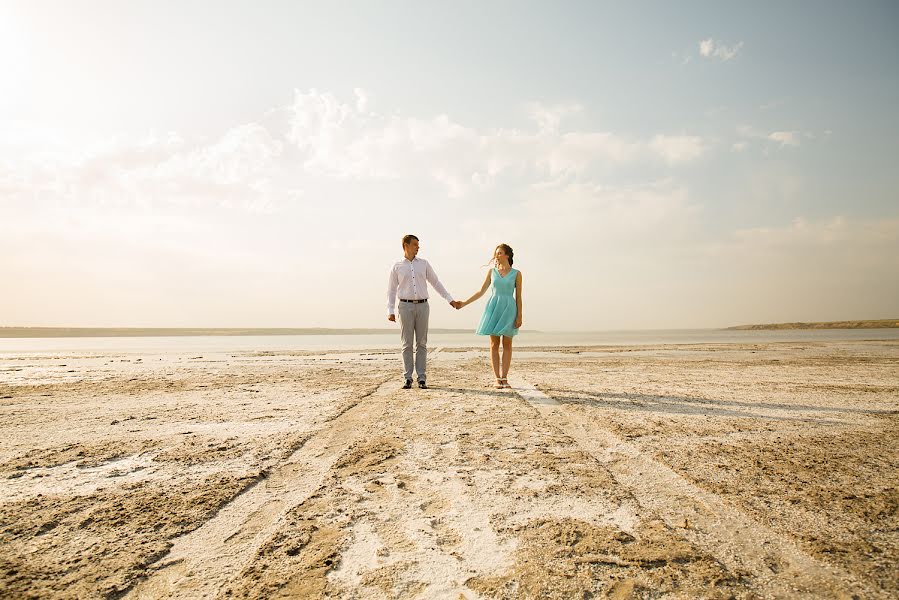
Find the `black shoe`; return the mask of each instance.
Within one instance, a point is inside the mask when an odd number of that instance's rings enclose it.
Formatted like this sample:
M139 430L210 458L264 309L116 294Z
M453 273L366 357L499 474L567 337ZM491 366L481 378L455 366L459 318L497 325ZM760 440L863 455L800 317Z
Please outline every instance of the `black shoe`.
M411 379L407 379L402 387L402 389L410 389L412 386L412 381Z
M419 388L422 389L427 389L427 386L425 381L424 380L420 380L418 383Z

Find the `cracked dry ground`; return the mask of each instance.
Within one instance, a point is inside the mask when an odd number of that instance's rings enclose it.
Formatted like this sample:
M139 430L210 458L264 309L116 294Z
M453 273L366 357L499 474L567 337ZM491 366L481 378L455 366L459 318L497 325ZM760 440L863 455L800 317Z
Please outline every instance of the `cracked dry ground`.
M232 356L215 365L180 362L92 380L2 387L0 477L6 478L0 506L0 588L17 597L145 597L141 587L172 570L169 551L272 482L279 466L292 459L309 466L314 485L291 505L238 516L232 537L254 522L251 550L211 595L225 598L286 597L413 598L760 597L753 573L729 571L710 549L693 545L680 527L664 522L568 433L515 394L489 389L483 353L445 351L430 364L431 390L397 390L395 354ZM519 352L514 366L522 377L562 404L563 411L591 427L614 432L686 479L799 544L812 557L845 570L866 584L865 594L887 598L898 590L894 566L897 559L896 432L899 347L887 344L769 346L704 346Z
M899 415L899 344L892 342L859 342L855 343L786 343L747 345L701 345L648 349L618 348L584 358L570 351L565 359L536 359L522 366L531 382L563 405L570 419L610 430L705 491L713 493L760 524L778 532L820 563L841 568L865 588L848 586L859 597L893 598L899 593Z
M278 361L265 357L227 355L214 361L186 356L168 357L136 366L133 357L69 356L3 357L4 374L15 374L0 380L0 528L0 596L20 598L117 598L148 573L148 567L166 555L174 540L198 528L328 423L374 390L387 376L386 370L357 359L290 356Z

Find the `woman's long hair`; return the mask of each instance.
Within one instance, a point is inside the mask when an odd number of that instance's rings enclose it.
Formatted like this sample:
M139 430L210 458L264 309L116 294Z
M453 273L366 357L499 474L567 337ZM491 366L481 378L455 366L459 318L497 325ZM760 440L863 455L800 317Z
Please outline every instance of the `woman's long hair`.
M514 252L512 248L507 244L501 243L494 249L502 248L504 252L507 256L509 261L510 267L513 265L513 260ZM494 252L494 256L488 261L487 266L496 266L495 251Z

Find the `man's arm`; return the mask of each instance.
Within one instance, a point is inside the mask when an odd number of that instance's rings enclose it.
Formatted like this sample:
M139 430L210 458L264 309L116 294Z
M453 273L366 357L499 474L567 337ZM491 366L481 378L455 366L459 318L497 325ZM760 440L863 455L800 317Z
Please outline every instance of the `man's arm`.
M427 263L426 276L427 280L442 297L455 307L454 300L452 296L445 288L439 280L436 273L430 263Z
M395 312L396 298L399 282L398 275L395 268L391 267L389 274L388 283L388 319L392 321L395 320Z

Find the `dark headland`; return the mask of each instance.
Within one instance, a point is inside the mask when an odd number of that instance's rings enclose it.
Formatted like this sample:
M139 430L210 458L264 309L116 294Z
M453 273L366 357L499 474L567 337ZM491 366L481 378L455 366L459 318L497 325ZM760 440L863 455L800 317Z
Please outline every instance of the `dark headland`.
M725 328L729 330L781 330L804 329L863 329L886 328L899 328L899 319L882 319L880 320L865 320L822 322L803 322L760 324L742 325Z

